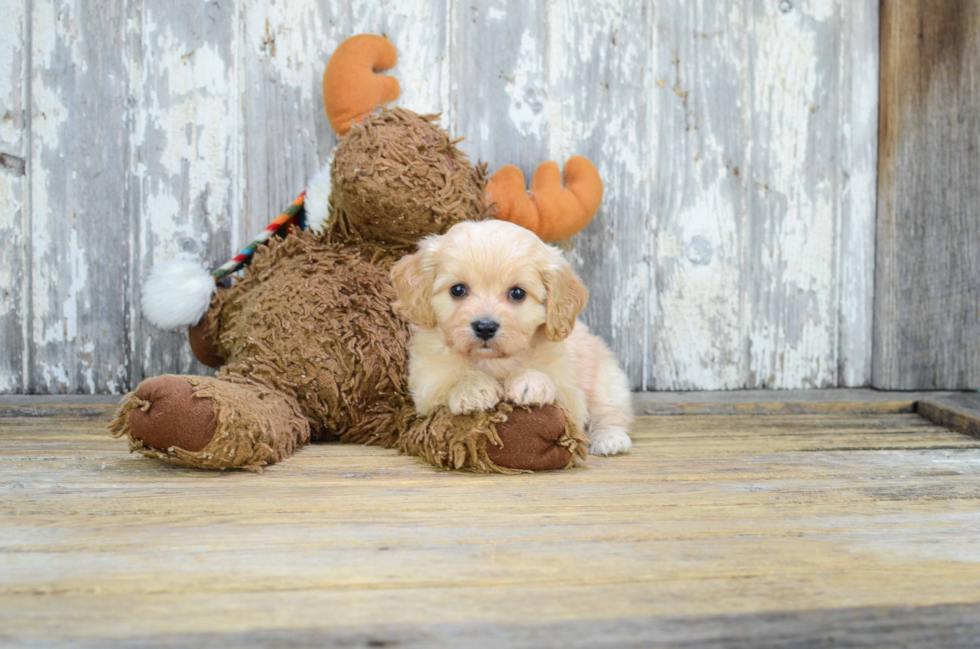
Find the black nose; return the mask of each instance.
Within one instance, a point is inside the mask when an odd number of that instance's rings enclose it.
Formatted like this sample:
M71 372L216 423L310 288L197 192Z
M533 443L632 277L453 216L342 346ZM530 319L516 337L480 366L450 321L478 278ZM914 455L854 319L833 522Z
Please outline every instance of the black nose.
M485 341L489 340L494 337L499 328L499 323L486 319L471 322L471 326L477 337Z

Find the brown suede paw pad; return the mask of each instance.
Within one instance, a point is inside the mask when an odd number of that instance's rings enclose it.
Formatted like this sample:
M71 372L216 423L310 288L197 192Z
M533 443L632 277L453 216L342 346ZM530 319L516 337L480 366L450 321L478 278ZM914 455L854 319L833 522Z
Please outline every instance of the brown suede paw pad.
M531 409L516 408L507 415L507 420L496 425L497 432L503 444L503 448L487 443L487 453L492 462L500 466L518 469L536 471L562 469L569 465L573 455L568 448L558 445L557 440L565 433L566 418L561 410L553 406L547 406Z
M145 404L129 413L129 422L132 436L148 447L160 451L175 447L194 452L204 449L215 435L216 423L211 400L194 397L193 385L183 377L165 375L143 381L136 391L136 397Z

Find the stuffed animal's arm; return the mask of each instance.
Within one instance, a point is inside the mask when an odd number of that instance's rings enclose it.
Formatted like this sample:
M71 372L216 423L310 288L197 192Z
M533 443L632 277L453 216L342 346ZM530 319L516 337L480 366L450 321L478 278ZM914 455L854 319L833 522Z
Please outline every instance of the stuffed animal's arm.
M215 308L219 308L219 304L228 290L220 286L208 311L197 324L188 327L188 338L193 354L197 360L208 367L217 368L225 364L225 360L220 353L216 339L218 331L211 332L215 320L212 316Z

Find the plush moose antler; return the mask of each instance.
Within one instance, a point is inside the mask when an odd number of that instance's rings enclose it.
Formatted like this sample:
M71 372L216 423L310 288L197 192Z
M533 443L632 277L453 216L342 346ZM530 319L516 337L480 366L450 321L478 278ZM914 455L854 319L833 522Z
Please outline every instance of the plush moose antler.
M556 162L541 163L533 175L529 193L522 172L514 166L503 167L489 179L486 189L487 204L496 203L496 217L512 222L534 231L545 241L552 242L567 238L584 229L597 212L603 193L602 182L594 165L585 158L576 156L569 159L564 166L564 187ZM397 79L376 73L393 68L397 62L397 51L391 42L380 36L364 34L352 37L342 42L328 63L323 79L324 103L328 118L337 136L346 134L354 122L358 122L377 107L397 99L401 91Z
M574 156L567 161L561 175L557 163L549 161L538 166L532 177L530 191L526 191L524 174L515 166L503 166L488 181L486 192L488 202L496 203L496 218L506 220L531 230L547 242L555 242L569 237L585 228L597 212L603 196L603 185L597 169L587 158ZM564 187L561 181L564 174Z
M380 36L364 34L349 38L342 42L330 59L323 77L323 95L326 112L332 127L337 135L343 135L350 129L353 122L359 121L377 107L397 99L400 93L400 84L392 77L376 73L393 68L397 62L397 50L391 42Z

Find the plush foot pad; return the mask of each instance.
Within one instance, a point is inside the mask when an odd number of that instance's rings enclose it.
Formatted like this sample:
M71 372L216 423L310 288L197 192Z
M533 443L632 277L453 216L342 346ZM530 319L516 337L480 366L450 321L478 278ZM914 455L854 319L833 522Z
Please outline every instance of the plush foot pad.
M587 443L581 432L571 425L561 410L555 407L519 408L502 402L495 410L467 415L455 415L445 408L425 416L419 416L401 437L397 446L404 452L422 457L434 465L449 469L459 469L479 472L512 474L521 472L562 469L572 466L576 458L585 460Z
M109 428L114 437L127 436L131 450L180 466L218 470L240 468L259 472L263 466L281 461L310 441L310 430L308 422L293 399L263 387L249 384L238 384L207 377L166 375L145 381L135 391L126 397Z
M566 417L561 410L553 406L546 406L535 408L517 408L507 414L506 421L496 424L496 430L501 442L500 446L491 443L487 445L487 452L490 459L495 465L516 469L536 471L562 469L568 467L573 459L573 452L581 444L571 444L571 439L566 436Z
M141 442L146 448L165 452L174 447L193 452L201 451L210 443L217 428L212 402L206 399L195 398L192 384L182 376L166 375L143 381L134 393L139 406L129 412L129 427L132 437Z

